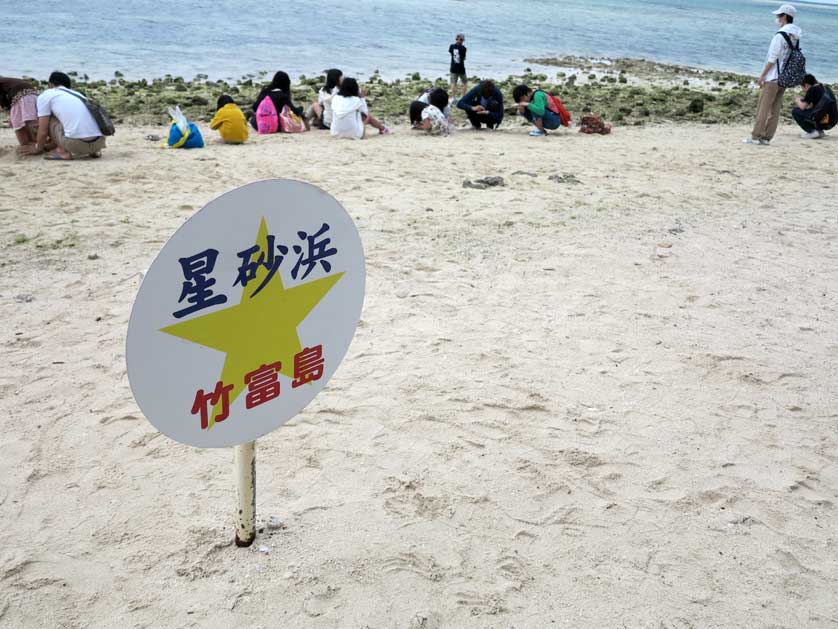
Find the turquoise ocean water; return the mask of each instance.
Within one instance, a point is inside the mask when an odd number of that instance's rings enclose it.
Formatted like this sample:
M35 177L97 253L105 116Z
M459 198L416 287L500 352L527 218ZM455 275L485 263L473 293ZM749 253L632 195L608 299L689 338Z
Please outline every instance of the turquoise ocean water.
M780 3L757 0L415 0L357 0L347 3L301 0L291 3L264 3L235 0L180 0L166 3L143 0L41 0L21 4L20 0L0 0L0 74L44 77L53 69L73 70L94 78L112 78L116 70L131 78L149 78L169 74L191 78L200 73L216 78L238 78L246 74L283 69L294 75L313 74L333 65L364 78L377 68L387 79L418 71L433 77L446 75L448 68L447 46L459 30L466 34L468 74L501 76L522 71L525 57L567 54L636 57L757 74L761 68L769 40L775 29L771 12ZM818 5L797 3L800 12L797 21L804 31L803 45L812 72L826 80L838 80L838 0Z

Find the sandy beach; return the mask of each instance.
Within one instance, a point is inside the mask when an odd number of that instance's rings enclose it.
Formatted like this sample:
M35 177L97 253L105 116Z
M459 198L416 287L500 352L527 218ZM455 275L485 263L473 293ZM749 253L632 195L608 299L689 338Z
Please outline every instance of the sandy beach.
M0 330L4 367L0 375L0 627L349 627L353 628L734 627L838 627L838 328L838 199L834 177L838 137L802 142L795 127L783 125L772 147L743 146L748 126L653 125L621 128L605 137L566 132L535 140L520 126L432 139L398 126L394 135L357 142L332 140L326 133L256 137L245 146L214 145L195 151L162 150L143 137L163 127L120 127L101 160L57 163L17 158L10 129L0 130ZM172 442L148 424L131 396L125 370L124 343L130 309L143 272L168 237L204 203L235 186L273 176L306 180L333 194L357 221L367 256L367 292L363 316L347 358L322 394L297 419L259 441L257 454L259 538L250 550L232 546L233 470L231 449L198 450ZM501 175L506 185L482 190L463 187L463 180Z

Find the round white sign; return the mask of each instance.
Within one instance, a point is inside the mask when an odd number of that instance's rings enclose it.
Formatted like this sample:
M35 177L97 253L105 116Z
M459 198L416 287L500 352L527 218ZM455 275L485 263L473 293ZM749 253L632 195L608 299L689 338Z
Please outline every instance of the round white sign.
M126 354L129 383L141 410L156 428L176 441L199 447L224 447L249 442L272 431L296 415L320 392L345 356L359 320L364 299L365 271L362 244L352 219L334 198L313 185L291 180L265 180L246 185L214 199L193 216L166 243L144 277L130 316Z

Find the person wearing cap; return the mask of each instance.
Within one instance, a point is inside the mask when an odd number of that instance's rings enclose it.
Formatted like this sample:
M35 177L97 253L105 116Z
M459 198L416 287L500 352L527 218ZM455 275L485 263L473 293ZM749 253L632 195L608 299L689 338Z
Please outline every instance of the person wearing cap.
M755 124L750 138L746 139L744 143L751 144L768 145L775 135L779 122L782 103L785 89L779 86L778 81L779 75L778 64L784 64L789 56L791 49L785 38L781 33L785 33L794 43L799 42L802 32L800 28L793 23L797 11L795 7L789 4L784 4L778 9L773 12L780 30L773 37L770 45L764 68L758 79L758 84L761 89Z

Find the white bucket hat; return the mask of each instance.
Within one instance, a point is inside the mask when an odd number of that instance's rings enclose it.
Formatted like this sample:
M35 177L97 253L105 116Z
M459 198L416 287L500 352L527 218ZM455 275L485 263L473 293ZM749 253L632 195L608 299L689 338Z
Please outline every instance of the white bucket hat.
M784 4L776 10L771 13L778 15L785 14L791 16L795 16L797 11L795 7L789 4Z

